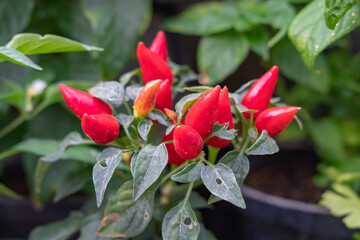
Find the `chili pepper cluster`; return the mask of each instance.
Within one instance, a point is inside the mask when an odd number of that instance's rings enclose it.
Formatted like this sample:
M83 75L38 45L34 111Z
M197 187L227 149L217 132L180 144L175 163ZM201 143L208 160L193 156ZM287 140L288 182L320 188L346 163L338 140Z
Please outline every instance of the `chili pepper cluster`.
M164 134L162 141L166 143L168 155L168 163L179 165L189 159L194 159L202 152L204 144L217 148L224 148L230 144L231 140L223 139L216 136L211 136L214 124L225 124L228 130L234 129L233 112L228 89L225 85L222 89L218 85L202 93L185 113L179 116L173 111L173 98L172 87L174 80L174 75L168 63L167 43L164 33L160 31L148 49L142 41L137 46L137 54L144 86L134 101L133 112L135 119L140 120L144 118L155 109L159 110L169 117L172 124L176 125L169 134ZM253 122L259 133L266 130L270 137L277 135L288 126L300 108L287 106L269 108L270 103L278 77L278 67L274 66L258 79L248 90L242 99L241 104L250 110L242 112L245 121ZM98 144L108 144L118 138L120 126L117 119L113 116L113 110L109 104L85 92L80 91L61 84L60 89L66 103L76 116L80 118L82 129L88 137Z

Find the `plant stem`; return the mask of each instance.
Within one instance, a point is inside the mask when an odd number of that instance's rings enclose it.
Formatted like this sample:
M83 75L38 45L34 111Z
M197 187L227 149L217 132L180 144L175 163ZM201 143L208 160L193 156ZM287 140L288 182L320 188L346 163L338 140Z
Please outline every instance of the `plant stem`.
M190 182L189 186L184 199L183 207L184 207L190 196L194 185L194 182Z
M125 98L122 98L122 102L126 109L129 115L133 115L133 114L128 104L124 99Z
M189 164L186 162L184 162L184 163L180 165L171 171L166 175L164 176L158 186L159 187L163 184L169 179L170 179L172 175L176 173L182 169L187 165Z
M19 115L18 117L5 127L0 131L0 138L1 138L6 135L14 129L20 125L26 120L28 119L24 116L26 115Z
M6 151L5 151L1 153L0 154L0 161L6 158L14 155L18 153L20 153L20 152L19 150L11 149Z
M217 156L220 150L220 148L216 148L209 145L208 146L209 155L208 157L208 161L214 164L217 158Z

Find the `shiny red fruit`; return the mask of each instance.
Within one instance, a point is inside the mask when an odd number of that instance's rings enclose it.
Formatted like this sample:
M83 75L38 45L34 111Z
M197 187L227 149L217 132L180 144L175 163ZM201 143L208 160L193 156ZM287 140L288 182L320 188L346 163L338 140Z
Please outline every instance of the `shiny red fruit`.
M278 77L278 66L274 66L256 81L247 92L242 100L241 104L249 109L256 110L258 111L254 113L254 119L263 111L268 108ZM251 116L250 113L244 113L244 116L249 120Z
M302 108L298 107L285 106L283 107L276 107L270 108L260 113L255 122L255 125L258 130L260 134L263 130L267 130L269 136L271 137L276 135L283 131L290 123L293 119L297 111L298 111Z
M153 41L150 47L150 50L158 55L167 63L168 57L167 43L165 35L163 31L159 31Z
M201 137L198 132L191 127L189 126L184 125L180 125L176 127L175 127L173 136L174 146L176 153L181 157L185 159L192 159L198 156L202 150L203 148L203 141Z
M175 150L174 144L173 143L171 144L166 144L166 146L168 153L168 163L170 164L174 164L179 165L185 162L187 160L179 156ZM173 140L173 136L174 130L168 135L164 135L162 142L171 141Z
M69 87L61 83L59 86L62 95L66 103L69 107L75 114L77 116L81 119L85 113L90 115L103 113L112 114L112 110L110 106L106 103L99 99L92 96L88 93Z
M157 109L165 113L165 108L170 109L172 109L173 105L172 98L172 93L171 84L169 80L166 80L161 82L157 92L155 107Z
M82 128L86 135L96 143L101 144L106 144L111 142L115 140L119 133L119 124L117 120L111 115L107 114L98 114L92 115L84 114L81 123Z
M219 124L228 123L229 125L229 129L233 129L234 127L233 123L233 119L231 111L231 107L228 90L226 86L225 86L220 94L216 112L215 122L219 122ZM225 147L231 143L231 140L219 139L221 138L216 137L212 137L205 143L213 147L217 148L221 148Z

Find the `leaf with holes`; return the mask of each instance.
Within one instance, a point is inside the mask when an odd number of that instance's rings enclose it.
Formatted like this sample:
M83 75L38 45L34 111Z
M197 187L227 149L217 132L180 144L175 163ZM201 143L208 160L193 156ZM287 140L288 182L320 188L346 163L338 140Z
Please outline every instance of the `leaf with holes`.
M162 236L164 240L171 240L175 239L180 240L197 240L198 236L200 232L200 224L197 219L195 214L190 205L188 201L184 202L181 202L176 206L169 211L165 216L163 220L162 227Z
M148 114L148 116L151 120L156 121L157 121L161 124L167 127L171 125L169 120L167 116L162 112L156 109L153 110L153 111Z
M109 147L102 151L97 158L97 162L94 166L93 171L93 180L95 188L96 196L97 206L100 207L104 196L105 191L110 180L117 166L120 162L122 158L123 153L122 149L115 148L113 147Z
M42 70L42 68L36 64L29 58L20 52L11 48L5 47L0 47L0 62L4 61L8 61L13 63L28 67L30 67L37 70Z
M166 165L168 161L168 155L167 150L164 143L156 146L147 145L140 151L136 161L135 167L134 186L134 200L139 199L146 190L158 179Z
M358 3L359 3L359 0L325 0L326 9L325 10L325 14L324 12L326 24L328 28L334 30L336 25L340 20L346 13L348 11Z
M170 178L174 181L176 181L181 183L185 183L192 182L199 180L201 178L200 174L202 169L205 165L201 162L200 161L198 162L194 162L188 165L181 171L175 174Z
M218 122L215 122L212 128L212 132L210 136L208 138L214 137L215 136L221 139L229 140L233 140L235 138L237 131L238 130L232 129L228 129L229 124L228 123L218 124Z
M108 81L99 84L90 89L89 93L95 97L99 98L104 101L114 105L115 106L120 106L122 103L124 97L124 93L125 91L123 85L116 81Z
M139 134L144 141L147 141L147 138L148 134L150 131L153 124L153 122L151 120L147 119L143 118L145 119L142 119L139 123L137 128L139 133Z
M235 177L234 173L231 168L222 163L219 163L215 165L209 165L203 168L201 172L201 178L204 184L209 191L213 194L241 208L246 208L246 206L243 198L238 184Z
M87 141L86 140L82 138L80 134L77 132L71 132L63 139L58 148L57 151L49 155L47 155L41 158L42 161L49 162L54 162L60 159L68 147L76 145L82 144Z
M132 199L133 193L133 181L126 181L119 189L115 195L111 197L106 207L104 217L96 234L100 237L112 238L129 237L134 237L144 230L152 218L154 202L154 189L150 189L144 193L142 197L135 201Z
M268 155L273 154L279 151L279 147L277 146L276 142L273 138L269 137L267 131L265 130L263 130L260 136L246 152L249 155Z
M250 169L250 164L248 159L244 154L240 155L241 151L239 150L233 150L231 151L226 153L219 161L219 163L225 164L227 166L231 168L234 174L239 187L241 187ZM216 195L211 195L208 201L209 205L210 204L217 202L221 200L221 198L214 196Z

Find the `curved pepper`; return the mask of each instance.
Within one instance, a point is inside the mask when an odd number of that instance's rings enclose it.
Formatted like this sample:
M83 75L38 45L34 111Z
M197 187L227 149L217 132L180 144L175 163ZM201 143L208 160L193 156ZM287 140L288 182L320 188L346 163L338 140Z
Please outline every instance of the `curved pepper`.
M165 113L165 108L170 109L172 109L173 105L172 98L172 93L171 84L169 80L165 80L160 83L157 93L156 101L155 105L156 109L157 109Z
M278 77L278 66L273 66L270 70L260 77L250 88L245 95L241 102L241 104L249 109L256 110L258 111L254 113L254 119L263 111L268 108ZM250 113L244 113L244 116L249 120L251 116Z
M215 122L219 122L219 124L228 123L229 125L229 129L233 129L234 127L233 123L233 119L231 111L231 106L227 87L226 86L221 90L224 92L220 92L219 100L216 113ZM225 147L232 142L229 140L221 139L215 136L211 138L205 143L213 147L217 148L221 148Z
M137 113L141 115L146 115L152 111L155 105L156 98L158 89L160 85L161 81L162 80L157 80L147 83L136 98L134 104L134 108L136 112Z
M168 79L172 85L173 79L173 75L171 70L167 63L158 55L155 53L151 51L145 46L143 42L139 42L138 46L137 47L137 55L141 70L143 78L145 84L151 81L159 79L164 80Z
M255 122L255 125L258 130L260 134L263 130L267 130L269 136L271 137L276 135L283 131L290 123L293 119L297 111L298 111L302 108L299 107L285 106L281 107L276 107L270 108L260 113Z
M82 128L86 135L96 143L101 144L106 144L111 142L115 140L119 133L119 124L117 120L113 116L109 114L98 114L92 115L84 114L81 123Z
M69 107L75 114L77 116L81 119L85 113L92 115L95 114L99 114L103 113L112 114L112 110L110 106L106 103L99 99L92 96L88 93L69 87L63 84L60 84L59 87L62 95L66 103Z
M186 115L185 120L185 125L190 126L194 129L200 134L203 139L207 137L212 131L212 127L215 122L216 111L219 99L219 96L221 88L218 85L211 90L193 104Z
M173 136L174 146L176 153L181 157L185 159L192 159L198 156L202 150L203 148L203 141L201 137L198 132L191 127L189 126L184 125L180 125L175 127Z
M149 49L153 52L160 56L166 63L168 59L168 57L167 42L163 31L159 31L153 41Z

